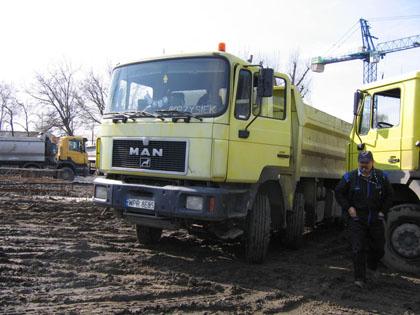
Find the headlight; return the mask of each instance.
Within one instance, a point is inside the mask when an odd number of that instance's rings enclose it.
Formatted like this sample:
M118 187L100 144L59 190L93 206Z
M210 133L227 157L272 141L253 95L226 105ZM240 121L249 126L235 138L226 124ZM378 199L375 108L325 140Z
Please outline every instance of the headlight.
M106 186L95 186L95 198L100 199L107 200L108 198L108 191Z
M186 207L187 209L196 210L203 210L203 197L197 196L187 196L186 201Z

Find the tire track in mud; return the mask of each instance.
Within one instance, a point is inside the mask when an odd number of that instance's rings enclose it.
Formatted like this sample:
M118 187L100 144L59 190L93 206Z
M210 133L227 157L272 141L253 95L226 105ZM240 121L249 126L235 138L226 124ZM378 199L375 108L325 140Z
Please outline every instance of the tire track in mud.
M3 220L0 229L0 313L55 313L59 312L108 314L177 313L255 313L274 314L287 312L293 314L363 314L378 313L389 314L402 313L411 314L420 313L420 278L384 270L379 280L367 292L360 292L351 285L350 258L344 234L339 231L320 230L307 236L305 247L299 251L291 251L272 245L267 263L260 265L247 265L238 257L238 246L234 244L221 245L216 242L198 239L183 232L165 232L161 243L154 247L145 247L137 244L133 227L113 217L112 213L93 206L90 202L57 197L45 203L44 199L30 198L25 202L14 203L16 196L2 195L0 202L0 216Z

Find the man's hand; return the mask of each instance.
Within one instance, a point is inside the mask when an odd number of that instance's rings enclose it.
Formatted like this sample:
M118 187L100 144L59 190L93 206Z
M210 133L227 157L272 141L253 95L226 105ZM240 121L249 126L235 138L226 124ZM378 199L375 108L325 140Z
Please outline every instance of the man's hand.
M379 212L378 214L378 218L382 220L385 220L385 217L383 212Z
M357 217L357 213L355 208L354 207L350 207L348 210L348 212L350 216L350 217L355 218L353 217Z

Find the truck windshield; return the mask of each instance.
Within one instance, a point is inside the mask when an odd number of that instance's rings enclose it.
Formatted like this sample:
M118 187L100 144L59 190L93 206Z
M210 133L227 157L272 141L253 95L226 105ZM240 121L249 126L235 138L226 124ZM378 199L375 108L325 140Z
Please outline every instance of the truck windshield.
M228 95L228 62L222 58L212 57L204 57L200 58L185 58L154 61L128 65L114 69L109 101L105 113L140 112L152 113L166 111L181 111L203 116L217 116L225 110Z

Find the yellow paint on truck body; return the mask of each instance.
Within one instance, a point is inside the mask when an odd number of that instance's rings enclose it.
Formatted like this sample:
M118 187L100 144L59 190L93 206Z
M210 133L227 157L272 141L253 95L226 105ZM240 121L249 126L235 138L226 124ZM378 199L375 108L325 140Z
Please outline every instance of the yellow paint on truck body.
M415 143L420 140L420 72L410 74L389 80L378 81L362 87L361 92L364 94L359 107L359 114L357 118L357 122L351 133L351 139L349 161L349 169L356 168L358 151L357 146L360 142L357 136L356 130L359 134L362 142L365 146L365 150L369 150L373 152L376 166L381 169L396 171L400 171L419 170L420 163L419 158L419 148ZM392 126L379 122L382 120L394 123Z
M307 105L305 105L304 122L302 140L300 177L307 177L336 178L342 175L346 167L346 148L348 141L348 135L351 128L351 124L337 118Z
M294 88L285 74L275 73L275 77L285 82L285 86L274 87L274 94L272 98L263 99L264 108L262 112L265 116L284 117L280 119L260 116L250 124L257 114L252 111L247 119L239 119L235 117L235 99L238 87L238 75L241 70L251 72L253 77L257 75L260 68L252 66L245 61L227 53L218 52L164 57L157 59L147 60L147 62L188 57L221 56L229 62L230 69L228 98L226 111L217 117L203 117L202 122L192 118L189 123L181 121L173 122L169 119L139 118L125 122L113 123L111 119L103 119L100 130L100 158L98 163L102 172L110 174L127 174L144 177L166 178L235 183L257 183L265 167L275 167L280 170L279 174L287 174L297 180L302 177L339 178L345 170L345 150L351 124L304 104L299 93ZM151 173L141 169L121 170L112 167L112 146L114 138L125 138L134 139L144 137L166 140L181 139L188 141L188 166L186 174ZM249 138L239 138L239 131L244 129L248 124ZM252 88L252 107L255 107L256 88ZM276 104L284 101L285 107L279 108Z

